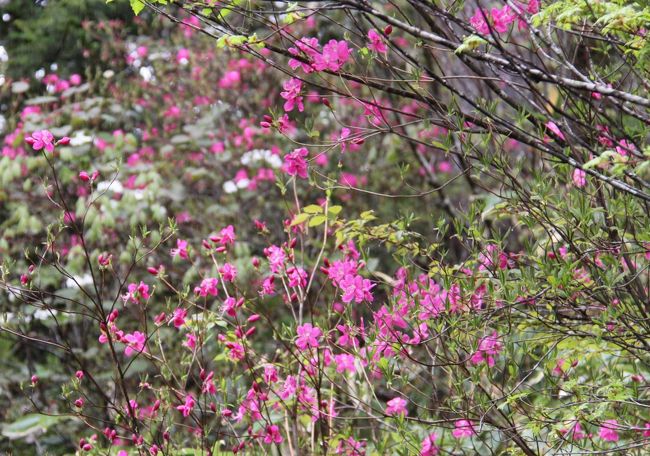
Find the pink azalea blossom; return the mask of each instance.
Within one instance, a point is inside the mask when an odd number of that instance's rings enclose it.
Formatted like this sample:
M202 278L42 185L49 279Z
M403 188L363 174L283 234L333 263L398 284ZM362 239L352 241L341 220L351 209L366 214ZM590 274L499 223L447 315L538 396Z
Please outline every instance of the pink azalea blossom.
M455 428L452 432L453 437L459 439L467 437L471 437L476 434L473 423L468 420L463 419L455 421Z
M216 394L216 387L213 380L214 376L214 371L210 371L206 376L203 381L202 388L202 393L207 394L212 394L212 395Z
M287 112L291 112L296 106L299 112L304 111L303 97L299 95L302 88L302 83L299 79L295 78L291 78L283 83L283 89L285 90L280 93L281 97L286 100L284 104L283 109Z
M579 440L587 438L587 434L583 431L582 427L577 420L574 424L567 429L560 429L560 433L570 440Z
M321 328L315 327L308 323L307 323L297 327L297 332L298 336L295 343L297 347L301 350L305 350L311 347L315 348L319 346L319 340L322 335Z
M609 420L605 420L602 425L599 429L599 437L604 440L611 442L615 442L619 440L619 436L617 430L619 426L617 420L611 419Z
M307 172L308 166L306 159L309 153L306 147L301 147L285 155L283 169L289 176L296 176L305 180L308 176Z
M556 124L552 121L548 121L545 125L548 130L549 130L562 140L566 140L564 135Z
M217 278L206 278L202 280L200 285L194 288L194 293L202 297L206 297L209 295L213 296L217 296L218 292L218 288L219 282Z
M283 439L282 435L280 433L278 425L270 425L266 427L264 438L263 442L267 444L278 443L276 444L282 443Z
M38 151L44 149L50 153L54 151L54 137L50 131L46 130L42 130L38 131L35 131L31 136L26 139L26 142L32 146L33 150Z
M184 417L188 417L191 413L195 405L195 401L194 397L190 394L186 394L185 401L183 405L180 405L175 408L180 411Z
M573 182L576 187L581 188L585 186L586 184L586 172L581 169L577 168L573 171L572 178Z
M511 23L515 20L516 16L509 6L507 5L500 9L496 8L492 8L491 13L493 23L495 31L499 33L506 33Z
M278 381L278 373L276 368L272 365L266 365L264 368L263 378L266 383L269 384L274 383Z
M437 434L431 433L422 440L419 456L435 456L439 454L439 448L435 445L435 441L437 438Z
M339 354L334 356L336 367L336 371L339 373L348 372L352 373L356 372L355 360L355 356L350 354Z
M491 335L481 338L479 342L478 350L472 355L471 360L472 364L479 364L485 361L491 368L495 363L493 356L499 354L503 347L498 334L495 330Z
M127 344L124 351L125 356L129 357L137 353L143 352L146 340L146 336L143 332L136 331L131 334L127 334L122 337L122 341Z
M478 33L482 35L486 35L490 33L490 30L488 22L487 23L486 18L489 18L489 13L485 10L477 9L474 15L470 19L470 23Z
M219 272L224 280L228 282L233 282L236 278L237 274L237 270L235 266L229 263L225 263L220 269L219 267Z
M408 412L406 408L407 402L406 400L400 397L397 397L392 399L387 402L387 406L385 410L385 414L391 416L399 415L406 416Z
M284 266L284 263L286 259L286 255L283 249L275 245L272 245L264 250L264 252L269 262L269 266L272 272L276 274L280 272Z
M197 338L196 340L196 335L192 333L187 333L186 336L186 341L182 344L191 350L193 350L196 348Z
M188 242L184 240L178 239L177 242L177 248L175 248L171 249L171 256L174 257L178 256L184 259L188 259L189 258L188 249L187 251L188 246Z
M146 301L150 299L149 286L142 281L138 284L134 283L129 284L127 288L128 292L121 297L125 303L132 302L136 304L141 304L142 300Z
M187 315L187 310L183 308L178 308L174 310L172 320L174 327L179 328L186 324L185 319Z
M351 55L351 51L348 47L347 42L343 40L339 41L333 39L323 46L323 50L321 54L316 54L314 57L314 62L313 67L318 71L328 70L336 73L347 61Z
M373 296L370 292L375 285L369 279L365 279L359 275L354 276L350 274L344 277L340 282L339 285L343 293L341 298L344 303L348 303L352 301L359 303L363 302L365 300L369 302L373 302Z
M369 48L374 51L378 53L386 53L388 50L387 46L382 37L374 28L368 31L367 37L370 41Z
M636 149L634 145L630 142L624 139L619 141L617 147L616 145L616 150L619 154L623 156L627 156L636 151Z

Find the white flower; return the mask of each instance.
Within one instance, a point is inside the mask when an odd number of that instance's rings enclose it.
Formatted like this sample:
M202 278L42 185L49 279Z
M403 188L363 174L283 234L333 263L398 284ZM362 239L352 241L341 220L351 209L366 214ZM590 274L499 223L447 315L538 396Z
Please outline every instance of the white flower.
M73 136L70 141L70 145L74 146L78 146L89 143L93 141L92 137L87 135L82 131L77 131Z
M120 182L116 180L114 181L103 181L98 183L97 186L97 191L99 192L103 192L109 189L114 192L117 193L123 193L124 189L123 185Z
M226 181L223 185L223 190L227 193L232 193L237 192L238 189L236 183L235 185L234 181L230 180L231 181Z

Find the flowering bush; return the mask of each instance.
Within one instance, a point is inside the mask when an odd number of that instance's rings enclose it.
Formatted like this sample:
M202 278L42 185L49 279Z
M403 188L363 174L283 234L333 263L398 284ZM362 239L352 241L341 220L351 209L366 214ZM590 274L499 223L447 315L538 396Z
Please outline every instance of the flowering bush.
M136 38L109 28L105 52L111 67L86 80L50 73L16 99L0 162L2 210L2 335L16 345L0 345L11 367L2 401L8 405L2 431L7 449L37 441L51 451L125 455L190 454L526 454L647 451L649 432L647 320L650 244L648 225L647 66L646 7L618 4L586 10L563 2L439 6L428 2L333 2L329 4L231 1L169 5L131 1L135 13L150 14ZM30 98L40 85L47 95Z

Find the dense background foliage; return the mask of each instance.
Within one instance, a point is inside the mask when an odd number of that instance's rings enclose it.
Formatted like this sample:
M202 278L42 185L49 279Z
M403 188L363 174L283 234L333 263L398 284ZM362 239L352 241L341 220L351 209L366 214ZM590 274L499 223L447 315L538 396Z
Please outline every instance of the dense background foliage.
M9 56L0 88L3 137L0 164L0 357L6 365L0 378L0 450L16 454L378 454L647 454L650 435L649 390L650 277L648 64L650 7L646 2L433 2L410 0L389 2L139 1L105 3L64 0L19 9L14 1L0 6L12 18L0 38Z

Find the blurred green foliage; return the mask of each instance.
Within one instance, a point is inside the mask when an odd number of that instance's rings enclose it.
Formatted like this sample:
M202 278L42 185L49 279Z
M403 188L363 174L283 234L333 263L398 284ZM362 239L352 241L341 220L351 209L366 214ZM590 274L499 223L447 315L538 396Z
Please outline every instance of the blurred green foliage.
M132 13L128 3L117 2L109 5L103 0L9 0L6 4L0 3L0 17L3 22L0 28L0 44L6 48L9 54L7 73L11 77L23 77L41 68L49 69L50 65L57 63L59 74L83 73L84 68L98 55L99 43L90 36L82 26L88 21L96 22L111 20L124 21L124 28L133 28Z

